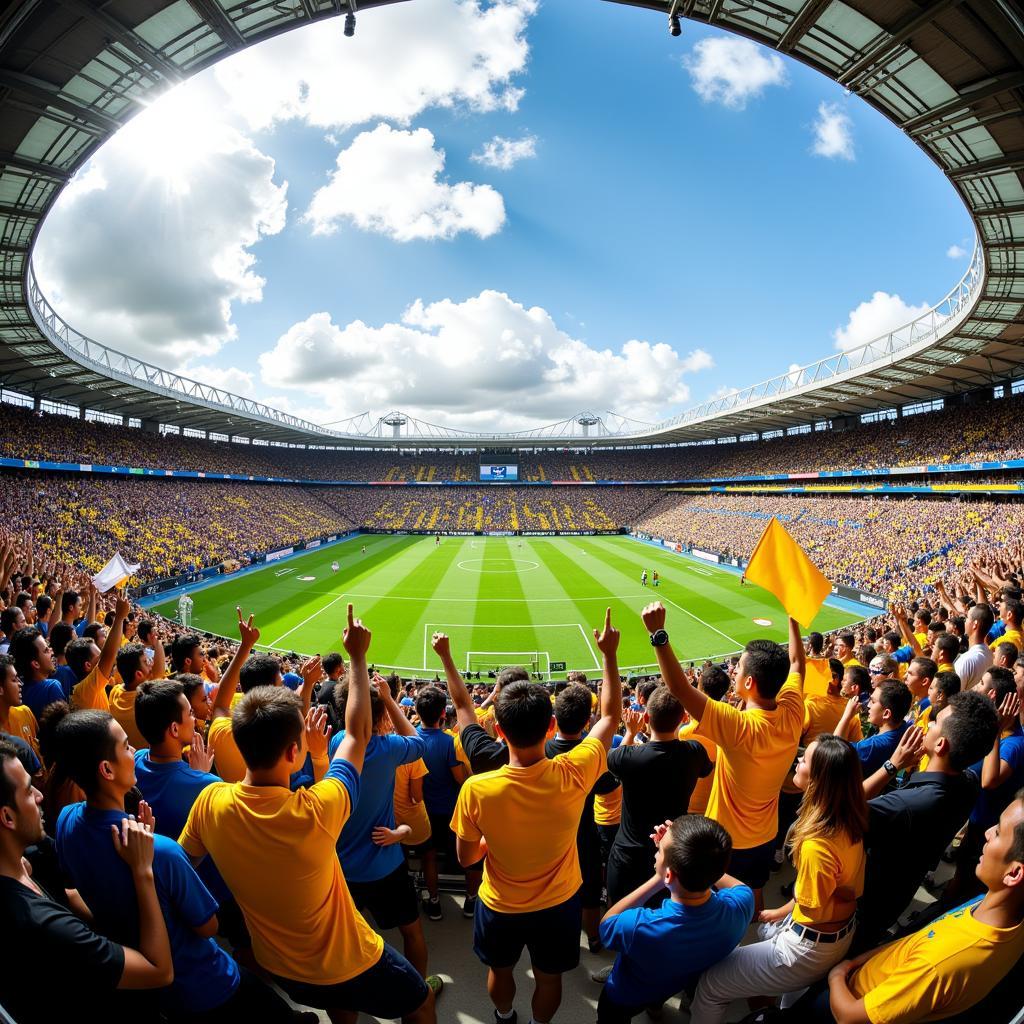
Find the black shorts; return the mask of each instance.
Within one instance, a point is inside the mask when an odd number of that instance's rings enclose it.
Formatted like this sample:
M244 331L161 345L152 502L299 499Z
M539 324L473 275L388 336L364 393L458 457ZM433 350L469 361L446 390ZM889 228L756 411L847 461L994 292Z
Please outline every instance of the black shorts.
M600 843L600 849L602 864L606 865L608 860L609 854L619 829L619 823L604 825L597 825Z
M627 1024L644 1011L647 1007L639 1006L624 1006L614 1002L609 996L607 988L603 988L599 1000L597 1010L597 1024Z
M733 849L727 872L753 889L762 889L769 880L774 859L775 838L754 848L740 849Z
M580 892L582 908L593 909L600 907L603 884L603 870L599 839L595 831L578 837L578 852L582 881Z
M525 947L529 952L533 968L541 973L562 974L578 967L580 956L580 936L582 924L582 907L579 892L567 901L542 910L520 913L505 913L493 911L478 899L474 921L474 952L486 966L496 968L511 968L518 962Z
M449 858L455 871L459 869L456 851L456 842L455 835L450 826L450 816L438 815L428 815L432 835L422 845L423 850L435 850L441 856Z
M333 985L316 985L275 976L274 979L294 1002L304 1006L326 1010L346 1010L389 1019L397 1019L413 1014L429 996L429 990L426 983L409 961L385 942L381 956L375 965L348 981Z
M607 885L608 905L611 906L650 880L655 872L655 860L656 850L652 844L645 848L620 845L613 846L609 856L607 867ZM652 899L653 904L660 906L665 894L662 889Z
M416 891L404 860L390 875L368 882L349 882L348 886L357 909L369 911L380 930L409 925L420 919Z

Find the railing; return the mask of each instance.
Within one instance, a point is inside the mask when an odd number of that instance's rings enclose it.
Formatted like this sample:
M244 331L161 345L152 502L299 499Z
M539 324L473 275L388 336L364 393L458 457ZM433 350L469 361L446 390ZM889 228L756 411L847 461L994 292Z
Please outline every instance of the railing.
M301 419L256 401L190 379L115 350L80 333L60 316L42 293L31 264L28 273L28 306L37 324L49 341L75 362L104 375L174 398L315 435L322 443L376 440L385 445L460 441L469 446L536 441L584 442L588 440L616 438L635 443L651 443L663 434L703 420L757 406L782 396L804 393L825 384L892 363L913 352L923 350L960 325L977 301L985 280L983 253L976 241L972 259L962 278L939 303L908 323L876 339L707 402L656 424L641 424L608 412L603 418L587 412L556 423L521 431L485 433L465 431L433 424L396 411L375 420L366 413L343 422L348 430L342 433ZM393 425L400 420L396 434Z

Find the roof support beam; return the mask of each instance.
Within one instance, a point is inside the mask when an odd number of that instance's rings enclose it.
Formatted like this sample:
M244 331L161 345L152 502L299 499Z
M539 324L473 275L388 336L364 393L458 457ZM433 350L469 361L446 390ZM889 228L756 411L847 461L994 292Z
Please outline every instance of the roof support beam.
M0 152L0 168L7 167L30 174L54 180L62 183L68 180L70 176L70 172L15 154Z
M122 121L62 94L59 86L23 73L0 67L0 84L29 97L42 104L43 108L50 106L55 107L77 119L111 134L115 133L122 125Z
M958 168L949 169L946 173L952 179L956 181L974 177L984 176L991 173L1018 170L1024 167L1024 149L1007 153Z
M215 0L188 0L189 5L217 35L230 50L237 50L243 48L246 44L246 40L234 23Z
M1014 72L987 79L963 90L957 98L939 106L924 114L907 119L900 127L914 138L925 131L936 129L943 123L963 113L970 113L986 100L1013 90L1024 88L1024 72Z
M789 52L801 41L804 36L814 25L818 17L830 4L832 0L808 0L797 14L779 40L778 49L782 52Z

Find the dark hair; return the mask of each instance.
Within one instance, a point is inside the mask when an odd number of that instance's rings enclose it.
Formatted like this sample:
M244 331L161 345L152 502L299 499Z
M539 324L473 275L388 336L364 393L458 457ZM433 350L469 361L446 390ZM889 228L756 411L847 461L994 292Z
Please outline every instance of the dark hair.
M572 670L567 673L566 678L566 683L577 683L585 685L588 683L586 673L580 670Z
M155 624L152 620L143 618L139 621L136 632L138 637L143 643L148 644L150 635L155 628Z
M926 608L919 608L915 613L915 617L927 627L932 622L932 616L930 611Z
M6 636L11 637L16 622L19 617L24 617L21 609L17 607L11 607L9 606L0 611L0 629Z
M447 701L446 693L436 686L426 686L418 692L415 699L415 710L424 726L433 728L441 721L445 713Z
M177 673L173 679L181 684L183 693L190 702L197 689L205 688L205 682L201 676L193 673Z
M75 636L74 629L68 624L61 622L57 622L49 629L47 638L54 656L60 656L65 654L67 645Z
M991 629L995 620L994 613L990 605L983 603L979 603L972 606L969 611L967 617L969 621L977 622L981 627L983 634L987 634Z
M641 703L646 704L650 697L661 684L659 680L648 679L640 683L637 687L637 691L638 698L642 698Z
M945 633L937 638L934 644L934 649L935 653L943 653L949 661L953 661L959 653L960 647L959 637L952 633Z
M40 594L35 601L37 613L37 617L41 619L45 618L51 607L53 602L51 597L46 594Z
M520 681L529 681L529 673L525 668L518 666L513 666L502 669L498 674L496 680L496 685L499 691L506 686L513 682Z
M844 675L845 668L842 662L836 658L829 658L829 669L832 680L841 682Z
M554 712L558 728L563 734L574 735L583 731L590 719L592 708L592 698L590 689L580 683L570 683L560 692L554 704Z
M32 671L32 662L37 660L37 650L35 640L43 635L37 627L27 627L16 632L10 641L9 651L13 659L18 673L24 683L33 682Z
M824 638L823 634L817 631L813 631L808 634L807 640L811 653L821 656L824 648Z
M871 680L869 671L862 665L854 665L845 667L844 676L848 675L852 684L857 686L860 692L865 693L870 692L870 684Z
M291 745L300 742L304 726L301 697L284 687L270 686L258 686L246 692L231 713L231 728L237 747L249 769L268 769L274 767Z
M257 687L274 686L281 670L279 661L275 656L264 653L256 653L249 656L240 668L239 683L242 692L246 693Z
M854 633L845 631L838 634L837 640L842 642L852 651L856 642Z
M79 593L73 590L68 590L63 593L61 600L61 612L62 616L72 610L80 599Z
M401 686L401 679L396 673L392 672L386 678L386 679L392 699L397 699ZM376 688L371 687L371 697Z
M117 670L121 677L122 683L125 688L129 688L136 674L142 667L142 661L145 655L145 649L143 645L138 643L129 643L120 648L116 656Z
M333 706L342 728L344 728L347 706L350 689L350 678L346 676L335 683L330 693L329 699L333 702ZM386 705L380 696L375 686L370 685L370 703L372 724L375 728L383 718L386 711Z
M321 663L324 674L329 676L338 668L344 665L344 657L339 653L333 652L324 656Z
M940 726L942 736L948 742L950 750L949 758L952 768L962 771L983 758L992 749L998 730L998 716L994 703L982 695L971 691L963 691L952 696L949 701L949 708Z
M1009 853L1009 859L1013 861L1024 862L1024 818L1016 824L1014 829L1013 838ZM1024 789L1021 789L1016 792L1012 802L1024 801Z
M911 664L916 665L924 676L930 680L934 678L937 673L938 667L933 659L922 656L912 658Z
M647 700L646 709L651 725L652 731L660 733L674 732L678 729L683 717L683 708L681 704L666 686L660 685Z
M171 659L173 668L177 672L183 672L185 662L191 658L196 647L201 647L201 637L195 633L184 633L174 637L171 644Z
M173 724L182 722L183 713L179 698L185 693L183 684L177 680L149 680L140 684L134 706L135 722L139 731L151 747L162 742L169 727Z
M100 631L104 628L103 624L96 622L91 622L85 626L81 635L83 639L88 639L98 644L98 639Z
M669 830L670 840L663 848L664 863L672 872L684 889L690 892L703 892L718 880L727 869L732 851L732 841L730 835L719 823L699 814L685 814L674 820Z
M754 680L759 694L766 699L773 699L781 689L789 674L790 661L788 651L780 645L770 640L756 639L747 643L745 648L747 673Z
M108 711L88 710L69 710L61 716L54 733L54 767L48 786L56 779L73 781L88 797L98 789L97 767L102 761L115 759L116 743L110 727L114 720Z
M65 658L68 665L79 679L86 675L86 665L92 657L93 648L96 646L93 640L82 637L77 637L68 644L65 650Z
M524 680L518 680L509 684L499 692L495 705L496 721L511 747L523 748L535 746L543 740L550 725L552 714L551 698L544 687L535 686Z
M1003 612L1007 618L1017 625L1020 625L1024 614L1024 605L1019 598L1009 598L1004 601Z
M905 719L910 710L913 700L913 695L905 683L895 680L888 680L880 685L879 702L883 709L888 709L894 722Z
M16 760L21 764L21 758L18 750L13 744L6 740L0 740L0 807L14 807L16 800L16 790L6 773L6 765L8 761Z
M958 674L954 671L938 672L934 680L937 691L947 699L960 692L962 687L962 682Z
M1007 695L1016 692L1016 686L1012 669L1000 666L992 666L985 671L991 681L990 686L994 691L993 705L998 709Z
M721 701L729 691L731 681L726 671L719 666L708 666L703 668L699 680L699 687L711 700Z
M1009 641L1002 641L997 644L994 653L1002 655L1010 664L1014 663L1020 653L1016 645Z

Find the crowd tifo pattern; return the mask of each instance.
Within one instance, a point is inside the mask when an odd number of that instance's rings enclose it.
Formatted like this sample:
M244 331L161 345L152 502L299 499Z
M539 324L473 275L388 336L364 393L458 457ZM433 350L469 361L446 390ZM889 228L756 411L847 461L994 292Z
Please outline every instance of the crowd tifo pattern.
M443 975L472 986L471 955L486 964L495 1021L518 1021L514 966L527 949L533 968L530 1021L622 1023L680 996L694 1024L741 1019L754 1005L760 1021L1009 1021L1018 1009L1024 936L1024 601L1024 506L1013 500L665 491L644 481L1018 458L1017 397L989 405L752 444L603 452L520 453L521 477L542 482L623 479L625 486L476 487L476 457L289 449L177 438L0 407L0 452L10 459L422 485L343 487L6 469L0 514L0 915L23 956L0 957L0 1002L18 1022L55 1021L101 1004L133 1021L217 1022L314 1020L310 1007L347 1024L359 1013L418 1024L456 1019L458 992L443 992ZM339 647L303 661L260 649L259 622L239 612L237 640L209 639L93 587L88 579L115 551L143 564L141 582L353 529L475 532L629 530L746 559L770 516L777 516L831 580L888 597L887 610L855 628L804 637L790 620L788 646L756 640L724 663L685 666L672 634L685 610L685 595L650 604L630 622L593 616L601 678L539 684L518 668L481 683L461 677L466 654L441 633L430 639L435 679L384 679L372 673L373 639L352 608L338 614ZM626 680L617 667L620 630L650 634L658 675ZM462 956L441 963L429 929L451 914L466 918ZM593 965L592 999L563 998L563 976Z

